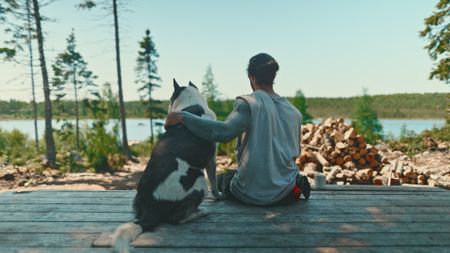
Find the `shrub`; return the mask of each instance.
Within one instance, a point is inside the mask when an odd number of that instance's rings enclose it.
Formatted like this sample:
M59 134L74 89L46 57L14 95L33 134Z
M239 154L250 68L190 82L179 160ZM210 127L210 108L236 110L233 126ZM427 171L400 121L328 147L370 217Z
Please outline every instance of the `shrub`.
M356 130L359 133L365 137L367 143L374 144L378 140L382 138L382 126L378 119L376 111L372 108L372 98L367 94L367 90L364 88L363 95L356 103L354 112L352 116L352 125Z
M93 126L85 130L84 147L83 152L86 156L90 165L94 168L96 172L113 172L121 168L126 162L126 158L122 155L120 142L118 138L118 134L112 132L108 132L105 127L107 121L100 121L93 122Z
M410 156L420 153L427 150L426 140L429 138L437 142L450 142L450 125L447 124L440 128L434 128L430 130L426 130L419 134L415 134L413 131L409 130L404 126L402 127L399 140L391 140L387 142L392 149L401 151L406 154Z
M236 139L233 140L227 143L220 143L218 146L217 156L218 155L225 155L231 158L234 163L236 160L235 148L236 146Z
M12 130L11 132L5 131L0 129L0 155L1 159L5 162L11 163L15 165L24 165L27 160L34 158L37 154L33 143L26 134L23 133L16 129Z
M133 156L142 157L150 157L151 152L153 148L152 141L151 143L151 138L150 138L146 140L132 145L131 144L130 148ZM157 141L158 140L155 140L155 145Z

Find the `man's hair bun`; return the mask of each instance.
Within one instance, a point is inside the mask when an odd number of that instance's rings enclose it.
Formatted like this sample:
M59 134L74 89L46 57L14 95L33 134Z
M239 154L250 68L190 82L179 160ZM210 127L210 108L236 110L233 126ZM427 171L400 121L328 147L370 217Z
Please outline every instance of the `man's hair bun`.
M256 80L259 84L266 85L272 85L276 75L276 73L279 69L279 65L273 57L265 53L260 53L250 58L248 67L247 69L248 75L254 76Z

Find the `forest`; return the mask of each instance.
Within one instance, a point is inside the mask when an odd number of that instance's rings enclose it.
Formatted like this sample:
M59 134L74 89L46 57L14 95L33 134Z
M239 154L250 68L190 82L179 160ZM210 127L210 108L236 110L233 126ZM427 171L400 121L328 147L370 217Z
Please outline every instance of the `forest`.
M436 119L445 118L445 109L447 105L446 93L426 93L418 94L400 94L378 95L372 96L374 108L380 118L389 118L406 119L410 118L431 119ZM308 105L309 113L315 118L337 117L350 118L356 101L360 97L340 98L323 98L314 97L306 99ZM4 101L0 100L0 119L33 119L33 105L29 102L14 100ZM148 112L143 101L125 101L125 105L128 118L144 118L148 117ZM74 107L75 102L65 100L56 102L53 109L53 114L55 118L75 117ZM233 100L219 100L215 102L221 105L216 108L216 112L222 119L232 110ZM159 113L155 113L154 118L163 118L167 112L169 100L158 101L157 106L159 109ZM80 118L92 118L86 104L81 102L80 107ZM44 118L44 103L41 102L37 104L37 113L39 118ZM293 99L293 96L288 99Z

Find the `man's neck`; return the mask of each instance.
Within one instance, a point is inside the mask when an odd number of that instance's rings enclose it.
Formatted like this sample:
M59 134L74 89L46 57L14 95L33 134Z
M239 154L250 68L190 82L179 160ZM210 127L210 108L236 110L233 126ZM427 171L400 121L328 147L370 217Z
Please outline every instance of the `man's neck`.
M273 89L273 85L267 86L263 85L259 85L257 84L252 87L254 87L254 91L261 90L271 95L277 95Z

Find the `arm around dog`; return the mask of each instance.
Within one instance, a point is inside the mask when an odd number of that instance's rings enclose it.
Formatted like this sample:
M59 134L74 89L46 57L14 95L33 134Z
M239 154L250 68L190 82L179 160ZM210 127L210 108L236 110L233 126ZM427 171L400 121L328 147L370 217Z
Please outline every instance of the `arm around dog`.
M223 122L211 120L199 117L193 114L186 112L182 112L182 124L196 135L204 139L215 142L226 142L230 141L246 130L251 121L251 112L248 103L242 99L237 98L235 102L234 109L227 118Z

